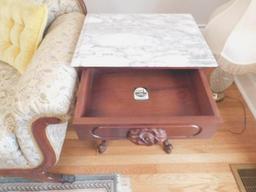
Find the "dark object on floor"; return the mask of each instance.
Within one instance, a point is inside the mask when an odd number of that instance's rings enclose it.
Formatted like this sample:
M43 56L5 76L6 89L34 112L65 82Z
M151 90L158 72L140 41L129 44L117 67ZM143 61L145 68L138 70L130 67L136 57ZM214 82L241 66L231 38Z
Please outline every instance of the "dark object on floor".
M231 168L236 181L239 188L241 192L256 192L256 164L234 164L230 165Z

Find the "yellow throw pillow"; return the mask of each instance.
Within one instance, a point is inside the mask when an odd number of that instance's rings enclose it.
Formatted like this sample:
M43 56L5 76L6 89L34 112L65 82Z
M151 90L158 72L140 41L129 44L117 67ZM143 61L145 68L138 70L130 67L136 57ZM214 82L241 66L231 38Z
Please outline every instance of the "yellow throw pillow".
M0 60L9 64L15 68L21 73L23 73L30 62L39 44L42 39L45 28L47 23L48 15L48 11L46 5L36 5L30 1L24 0L0 0Z

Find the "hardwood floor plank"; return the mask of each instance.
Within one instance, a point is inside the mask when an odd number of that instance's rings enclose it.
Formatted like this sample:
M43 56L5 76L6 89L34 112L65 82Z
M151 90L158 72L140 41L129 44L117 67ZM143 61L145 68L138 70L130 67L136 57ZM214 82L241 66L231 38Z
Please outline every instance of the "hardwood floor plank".
M222 191L229 192L238 192L235 182L231 173L214 173L209 174L196 173L186 174L169 174L147 175L132 175L133 180L132 181L133 186L140 186L143 182L143 186L150 186L150 191L161 191L158 189L162 186L169 187L167 191L175 191L198 192L218 191L218 192ZM147 191L141 187L140 190L143 191Z

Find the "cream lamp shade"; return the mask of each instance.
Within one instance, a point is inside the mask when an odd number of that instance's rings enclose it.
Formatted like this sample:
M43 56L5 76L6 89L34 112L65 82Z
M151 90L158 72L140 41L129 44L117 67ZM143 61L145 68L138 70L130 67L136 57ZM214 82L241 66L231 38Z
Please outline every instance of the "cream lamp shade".
M205 36L210 47L215 55L222 70L223 70L231 74L242 74L252 72L256 73L256 0L231 0L217 9L212 15L208 24L205 31Z

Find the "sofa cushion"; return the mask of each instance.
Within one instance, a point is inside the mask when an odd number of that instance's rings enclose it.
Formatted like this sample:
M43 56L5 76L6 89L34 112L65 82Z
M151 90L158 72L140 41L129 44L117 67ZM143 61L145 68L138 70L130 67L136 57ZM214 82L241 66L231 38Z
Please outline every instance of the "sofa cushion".
M21 168L28 167L28 163L22 154L19 147L14 131L16 125L15 120L12 114L12 105L14 97L15 91L15 86L20 76L15 69L5 63L0 61L0 118L0 169L7 168Z
M12 100L13 97L15 93L15 87L20 76L19 74L14 68L9 65L5 63L0 61L0 107L0 114L4 114L3 113L11 108Z
M25 0L0 0L0 60L1 60L11 65L17 69L21 73L25 72L26 67L29 63L35 52L43 36L44 31L46 26L48 14L46 5L37 5L34 3L30 3Z

